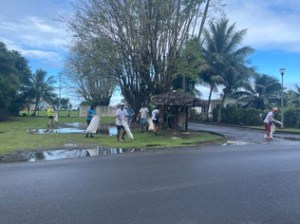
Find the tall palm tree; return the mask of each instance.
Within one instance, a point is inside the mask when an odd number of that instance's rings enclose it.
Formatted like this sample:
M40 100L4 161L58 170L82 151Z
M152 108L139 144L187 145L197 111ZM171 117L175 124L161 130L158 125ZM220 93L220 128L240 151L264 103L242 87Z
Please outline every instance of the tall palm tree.
M214 64L215 64L213 59L210 55L208 51L207 53L204 48L203 50L202 57L202 64L199 70L199 74L200 82L204 85L209 87L209 91L208 102L207 108L211 107L210 106L212 94L213 92L217 92L218 88L217 90L218 85L222 84L223 83L223 79L221 75L220 75L215 71ZM209 120L209 110L207 109L205 116L206 116L206 120Z
M253 85L245 86L245 89L242 91L238 91L234 93L234 96L238 97L238 100L245 103L245 107L251 107L262 110L273 107L278 101L280 98L281 85L278 80L266 74L256 74L254 78L254 82Z
M56 95L54 92L55 89L53 85L54 85L56 81L55 82L54 76L51 76L47 77L47 72L41 69L37 69L35 73L31 77L29 86L28 91L30 93L31 97L34 101L35 105L34 110L32 116L36 116L36 111L41 100L42 99L46 101L47 102L52 102L52 101Z
M215 25L213 22L209 22L209 29L204 29L204 48L207 55L208 61L206 61L210 66L211 70L209 74L211 74L215 77L218 77L218 82L216 83L213 78L211 85L224 85L221 104L219 108L218 117L218 122L220 122L222 118L221 113L224 106L224 102L227 96L231 94L237 89L247 84L253 72L253 69L246 66L248 62L246 59L248 55L255 51L251 48L246 46L246 47L239 48L245 34L246 34L246 30L236 31L235 27L235 23L232 25L228 25L229 21L227 19L223 19Z

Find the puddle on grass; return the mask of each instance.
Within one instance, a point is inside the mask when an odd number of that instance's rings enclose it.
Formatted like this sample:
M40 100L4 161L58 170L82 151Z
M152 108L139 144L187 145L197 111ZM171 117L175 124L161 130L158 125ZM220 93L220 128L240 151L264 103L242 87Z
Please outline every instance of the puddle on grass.
M35 152L24 152L13 154L3 156L2 159L0 156L0 161L3 162L34 162L45 161L65 159L71 159L87 157L97 157L109 155L114 154L120 154L132 152L142 151L145 149L133 149L111 148L106 148L96 147L98 148L86 149L62 149L45 151Z
M66 127L54 129L31 129L27 130L29 133L34 134L45 134L56 133L65 134L70 133L68 134L81 133L85 133L85 129L80 128L80 126L76 127ZM117 134L117 130L116 127L112 126L108 126L99 130L98 129L99 134L107 134L110 136L114 136ZM75 123L74 125L76 125Z

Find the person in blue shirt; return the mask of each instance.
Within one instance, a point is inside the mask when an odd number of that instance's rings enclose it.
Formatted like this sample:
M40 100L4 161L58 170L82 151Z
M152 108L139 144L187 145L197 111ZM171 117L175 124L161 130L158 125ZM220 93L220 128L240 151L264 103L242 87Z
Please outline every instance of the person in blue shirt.
M88 127L92 119L96 114L96 108L93 104L87 111L86 121L87 123L87 127ZM90 137L93 138L94 136L93 137L92 133L86 133L86 136L84 137L88 137L89 135L90 134Z
M129 127L131 127L132 122L134 114L134 110L132 109L130 105L129 104L127 108L126 108L128 116L127 114L127 122Z

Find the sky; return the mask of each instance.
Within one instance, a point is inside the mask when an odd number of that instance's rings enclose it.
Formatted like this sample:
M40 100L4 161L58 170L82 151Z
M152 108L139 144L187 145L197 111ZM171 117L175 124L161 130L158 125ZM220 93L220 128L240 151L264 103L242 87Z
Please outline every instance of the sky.
M259 73L271 75L281 82L281 76L279 69L283 67L286 69L283 79L284 87L288 89L294 89L296 83L300 86L300 31L299 27L300 15L300 0L222 0L226 5L225 12L230 24L236 23L237 30L247 29L247 33L243 41L241 46L250 46L256 50L249 58L250 62L249 66L254 66ZM5 43L9 50L16 50L20 52L22 56L28 59L30 67L33 72L37 69L43 69L50 75L58 76L61 71L68 52L68 48L72 35L60 20L60 16L66 16L72 13L73 9L72 5L76 0L1 0L0 29L0 41ZM121 98L117 93L111 101L116 102ZM62 86L62 95L66 94L68 90ZM202 90L204 99L207 92L207 89ZM215 99L218 95L219 94L215 94Z

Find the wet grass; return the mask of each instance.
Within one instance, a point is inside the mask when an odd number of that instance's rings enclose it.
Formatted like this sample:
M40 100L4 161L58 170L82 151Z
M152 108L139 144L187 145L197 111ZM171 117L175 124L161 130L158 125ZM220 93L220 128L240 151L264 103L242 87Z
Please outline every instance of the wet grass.
M57 133L39 134L28 131L34 129L45 129L49 118L40 115L39 117L32 117L28 116L24 117L14 117L0 123L0 155L19 151L23 150L28 151L51 149L58 149L65 148L66 145L71 145L80 148L85 148L97 146L101 146L111 148L143 149L148 148L159 148L185 146L193 146L205 142L221 141L222 137L217 135L213 135L209 133L198 133L192 132L186 133L178 132L174 132L167 130L161 130L157 136L150 132L141 133L138 125L132 128L134 139L130 139L126 136L125 141L117 142L116 136L110 136L107 134L96 134L94 138L84 138L85 134L79 133L70 134L66 133ZM85 126L85 118L61 116L59 120L60 123L67 123L78 122ZM114 124L114 117L101 117L100 125Z

